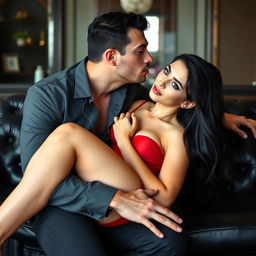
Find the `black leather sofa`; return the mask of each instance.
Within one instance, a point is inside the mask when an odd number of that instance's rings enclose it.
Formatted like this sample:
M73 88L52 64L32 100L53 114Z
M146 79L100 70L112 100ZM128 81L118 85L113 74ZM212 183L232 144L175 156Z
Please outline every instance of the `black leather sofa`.
M196 203L190 204L190 196L188 192L184 205L187 203L192 207L185 208L181 213L184 219L184 227L189 235L189 246L187 255L231 255L248 256L256 255L256 141L248 130L249 138L245 140L230 131L225 131L225 140L226 148L224 158L218 178L221 185L221 193L217 200L212 202L206 207L199 207ZM21 177L19 142L19 138L22 115L22 108L25 95L20 94L0 97L0 196L1 202L9 194L19 181ZM4 245L4 256L18 256L22 255L37 256L44 255L37 242L36 237L28 221L18 229ZM256 100L230 100L225 102L227 112L243 115L252 118L256 118Z

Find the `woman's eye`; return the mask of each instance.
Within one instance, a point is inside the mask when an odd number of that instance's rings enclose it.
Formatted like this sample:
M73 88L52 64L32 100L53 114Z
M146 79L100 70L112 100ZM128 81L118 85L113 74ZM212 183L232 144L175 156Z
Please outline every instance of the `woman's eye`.
M177 83L175 82L171 82L171 85L174 89L179 90L179 87Z
M167 68L164 68L163 72L167 77L169 73Z

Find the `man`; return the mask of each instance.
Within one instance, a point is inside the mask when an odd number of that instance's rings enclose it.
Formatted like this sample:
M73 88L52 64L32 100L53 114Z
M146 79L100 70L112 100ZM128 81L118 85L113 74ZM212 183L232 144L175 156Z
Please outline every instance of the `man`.
M109 143L109 129L115 116L127 110L133 101L137 99L146 98L148 93L138 83L145 81L149 65L153 60L147 49L147 42L143 32L147 27L147 21L143 15L119 13L107 13L95 19L89 27L88 34L88 57L84 60L63 71L49 77L32 86L28 91L24 106L21 134L21 158L23 171L34 153L48 136L58 125L68 122L74 122L94 133L105 142ZM101 255L132 255L183 255L186 247L186 237L177 223L181 223L181 219L176 215L150 198L158 192L153 190L139 190L126 193L98 182L83 182L74 175L71 175L58 186L49 201L49 206L39 213L34 220L34 227L40 244L47 255ZM93 219L104 218L111 209L115 209L120 215L134 222L133 229L125 232L123 226L112 228L99 228ZM237 121L247 123L246 119ZM225 121L230 127L230 121ZM105 240L109 246L105 247ZM103 232L103 241L100 237ZM234 119L234 115L228 117Z

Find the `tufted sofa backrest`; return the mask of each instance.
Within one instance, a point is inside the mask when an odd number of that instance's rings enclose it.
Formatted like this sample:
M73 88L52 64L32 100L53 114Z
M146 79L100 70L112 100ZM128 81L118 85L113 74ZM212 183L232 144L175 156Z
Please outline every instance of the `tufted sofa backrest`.
M225 103L225 111L233 114L246 116L248 118L256 119L256 99L254 100L247 100L239 99L237 100L226 100Z
M244 139L235 133L230 131L226 131L225 136L225 154L221 172L220 176L223 184L227 192L249 192L256 191L256 139L254 139L252 134L250 130L245 127L241 127L248 135L248 139ZM256 100L230 100L225 102L225 110L230 113L239 115L243 115L247 117L247 118L256 119Z
M248 139L243 139L238 135L230 131L226 131L225 138L226 143L225 146L225 153L224 160L219 173L222 185L227 192L256 192L256 139L253 138L252 134L248 128L242 128L248 135Z
M0 96L0 184L1 188L5 187L7 188L3 191L8 194L16 185L20 180L22 176L20 161L20 149L19 144L20 128L21 124L23 103L25 98L25 94L16 94L18 95L4 96ZM246 140L243 139L236 134L230 131L226 131L225 137L226 143L226 147L225 156L223 164L223 168L220 175L222 182L225 186L226 190L230 192L247 192L256 191L256 142L248 128L247 131L250 137ZM225 102L226 111L235 114L244 115L250 118L256 118L256 100L230 100Z
M0 97L0 184L7 188L8 192L12 190L17 184L20 180L22 176L20 161L20 148L19 143L20 129L22 118L22 111L25 95L21 94L16 94L18 95L4 96Z

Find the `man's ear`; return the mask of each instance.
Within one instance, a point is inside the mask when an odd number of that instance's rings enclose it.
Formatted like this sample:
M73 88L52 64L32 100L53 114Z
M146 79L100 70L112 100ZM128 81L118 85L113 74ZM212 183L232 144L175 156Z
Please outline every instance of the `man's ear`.
M117 51L114 49L110 49L112 48L108 49L107 49L104 54L105 56L105 58L110 64L111 65L115 66L117 62Z
M190 109L194 107L195 105L196 107L196 102L192 101L183 101L185 102L181 103L181 108L186 109Z

